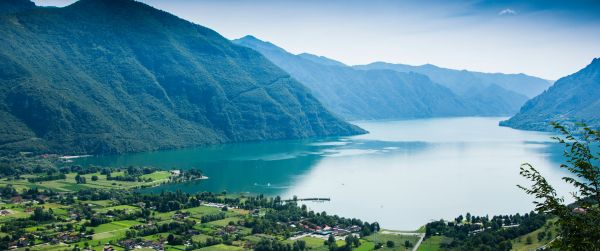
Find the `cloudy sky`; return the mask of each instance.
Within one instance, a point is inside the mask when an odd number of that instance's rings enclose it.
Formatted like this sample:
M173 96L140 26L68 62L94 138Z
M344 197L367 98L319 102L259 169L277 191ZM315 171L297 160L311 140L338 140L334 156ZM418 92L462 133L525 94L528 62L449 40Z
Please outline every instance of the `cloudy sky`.
M227 0L140 0L154 7L168 11L188 20L208 27L231 39L250 34L273 43L293 53L307 52L329 57L351 65L381 61L419 65L429 63L448 68L474 70L488 72L524 73L553 80L572 73L590 63L594 57L600 57L600 1L592 0L485 1L481 0L450 1L422 0L407 1L391 0ZM65 6L74 0L36 0L37 5Z

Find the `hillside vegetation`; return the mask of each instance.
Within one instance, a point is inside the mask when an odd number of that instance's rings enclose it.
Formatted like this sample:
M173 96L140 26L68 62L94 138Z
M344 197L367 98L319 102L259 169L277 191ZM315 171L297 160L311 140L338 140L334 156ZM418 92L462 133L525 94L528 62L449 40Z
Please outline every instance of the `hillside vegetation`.
M569 127L578 122L583 122L593 128L600 128L600 84L600 59L594 59L592 63L578 72L558 80L553 86L543 93L527 102L521 109L520 112L508 120L500 123L502 125L520 129L548 131L553 130L551 122L557 122Z
M65 153L118 153L231 142L358 134L364 131L339 119L327 111L310 93L307 89L258 53L250 49L235 45L214 31L132 0L82 0L64 8L20 7L32 5L28 0L12 0L6 5L3 1L0 19L0 118L0 149L6 151L49 151Z
M291 74L296 79L307 86L322 103L333 112L347 119L399 119L475 115L473 107L469 107L456 95L447 88L433 82L424 75L413 73L401 73L389 70L377 70L367 71L357 70L336 61L326 58L304 53L297 55L292 54L268 42L263 41L251 36L246 36L233 42L257 50L274 63Z

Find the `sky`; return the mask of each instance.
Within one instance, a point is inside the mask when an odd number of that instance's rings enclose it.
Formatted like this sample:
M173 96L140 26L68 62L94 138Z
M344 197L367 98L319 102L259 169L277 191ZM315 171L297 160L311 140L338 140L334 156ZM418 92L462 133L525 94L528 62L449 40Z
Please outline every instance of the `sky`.
M230 40L249 35L271 42L295 54L306 52L331 58L349 65L366 64L378 61L416 65L431 64L447 68L472 70L486 72L523 73L552 80L571 74L586 66L596 57L600 57L600 0L547 0L525 1L503 0L498 1L470 0L445 1L439 0L220 0L140 0L140 1L216 31ZM74 0L34 0L39 5L66 6Z

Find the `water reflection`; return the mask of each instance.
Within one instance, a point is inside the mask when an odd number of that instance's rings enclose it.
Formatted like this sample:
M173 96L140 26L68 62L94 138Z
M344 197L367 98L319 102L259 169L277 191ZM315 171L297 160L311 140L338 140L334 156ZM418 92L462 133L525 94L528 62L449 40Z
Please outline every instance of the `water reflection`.
M552 143L550 134L515 130L496 126L502 118L447 118L400 121L356 122L372 133L354 137L296 141L284 141L225 145L209 147L113 156L94 157L80 160L80 164L113 165L150 165L165 168L183 168L200 167L210 179L194 183L170 185L152 189L152 191L181 189L188 192L205 191L238 193L245 192L273 195L308 197L325 197L333 199L328 203L308 203L309 208L372 221L378 220L384 227L399 229L414 229L432 219L453 218L468 211L474 214L507 214L532 210L531 199L515 186L527 182L518 175L518 166L525 161L531 163L552 181L563 195L570 189L558 180L566 173L558 167L562 151L559 145Z

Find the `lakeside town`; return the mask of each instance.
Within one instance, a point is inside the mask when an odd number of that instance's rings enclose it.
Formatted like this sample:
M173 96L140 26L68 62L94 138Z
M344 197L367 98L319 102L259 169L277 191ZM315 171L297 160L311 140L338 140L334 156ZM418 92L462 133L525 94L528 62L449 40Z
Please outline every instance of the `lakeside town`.
M261 195L219 194L207 193L189 194L178 191L172 192L148 193L141 192L140 188L176 182L202 182L206 177L198 169L180 170L165 170L149 167L82 167L73 165L59 156L44 156L26 155L18 158L18 168L0 177L0 248L14 250L181 250L338 250L437 250L464 244L491 233L508 236L503 248L519 245L528 246L543 246L555 239L557 229L550 227L551 218L533 213L522 215L484 217L460 216L452 221L437 221L429 223L416 231L398 231L381 229L377 222L370 223L320 212L309 211L305 203L329 201L329 198L295 198L266 197ZM545 237L532 239L528 236L542 228Z

